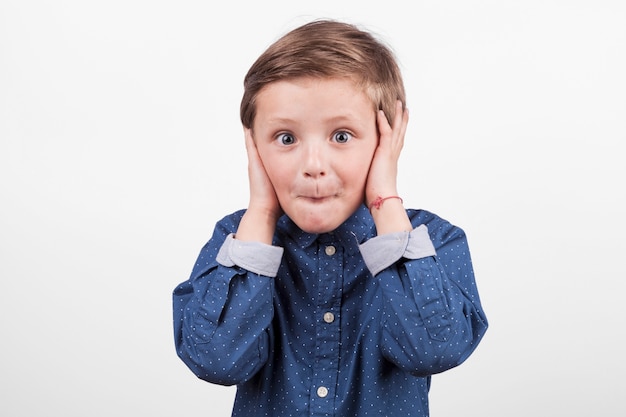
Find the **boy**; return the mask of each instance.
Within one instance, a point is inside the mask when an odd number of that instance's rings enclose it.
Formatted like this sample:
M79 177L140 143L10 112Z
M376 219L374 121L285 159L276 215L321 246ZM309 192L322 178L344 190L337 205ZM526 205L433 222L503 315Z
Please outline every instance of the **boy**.
M334 21L313 21L286 34L260 56L245 76L241 113L249 164L250 197L248 208L224 217L216 226L212 237L202 250L189 280L179 285L173 294L175 338L178 355L198 377L213 383L238 386L232 416L428 416L428 393L431 375L459 365L473 352L488 327L480 303L464 231L427 211L405 209L396 189L397 165L408 121L402 77L392 52L371 35L354 26Z

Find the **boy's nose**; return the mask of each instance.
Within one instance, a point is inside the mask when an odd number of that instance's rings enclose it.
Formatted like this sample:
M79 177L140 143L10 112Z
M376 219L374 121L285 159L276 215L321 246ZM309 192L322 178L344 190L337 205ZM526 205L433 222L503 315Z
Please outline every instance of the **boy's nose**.
M327 163L322 147L317 145L310 145L306 148L304 157L302 162L303 164L302 171L305 176L315 178L326 175L327 169L326 163Z

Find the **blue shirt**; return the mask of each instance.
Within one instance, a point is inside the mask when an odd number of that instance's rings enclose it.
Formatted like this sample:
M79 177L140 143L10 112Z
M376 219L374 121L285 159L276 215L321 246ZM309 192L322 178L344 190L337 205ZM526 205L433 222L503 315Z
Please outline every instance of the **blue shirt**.
M173 296L174 329L177 354L199 378L217 384L237 386L233 417L286 416L428 416L428 392L432 375L459 365L473 352L487 329L487 320L481 308L466 237L461 229L427 211L407 209L414 231L376 237L374 221L364 205L338 229L330 233L316 235L303 232L285 215L279 220L272 245L236 241L233 237L243 213L239 211L219 221L209 242L202 248L190 278L175 288Z

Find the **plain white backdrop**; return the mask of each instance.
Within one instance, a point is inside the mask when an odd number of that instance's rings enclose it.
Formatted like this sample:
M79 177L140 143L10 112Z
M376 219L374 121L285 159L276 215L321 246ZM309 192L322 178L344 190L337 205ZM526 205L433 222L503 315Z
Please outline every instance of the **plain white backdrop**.
M121 0L95 1L1 0L0 11L0 415L8 417L57 416L229 416L235 387L220 387L197 380L174 354L170 292L188 276L197 255L220 217L247 204L246 158L238 112L244 74L259 54L285 31L315 18L330 17L356 23L379 34L396 52L404 73L411 118L400 169L400 191L407 206L429 209L467 230L479 287L491 327L477 351L462 366L433 378L431 408L432 416L624 416L626 353L625 299L626 167L626 3L618 0L403 1L229 2Z

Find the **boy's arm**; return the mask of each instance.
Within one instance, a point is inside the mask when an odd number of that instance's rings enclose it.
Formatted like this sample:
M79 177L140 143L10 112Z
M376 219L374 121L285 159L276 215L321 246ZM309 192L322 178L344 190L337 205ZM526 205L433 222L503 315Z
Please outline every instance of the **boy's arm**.
M413 222L417 227L412 232L401 232L375 237L361 245L361 251L367 266L380 282L384 304L381 348L385 357L406 371L416 375L425 376L444 371L460 364L472 353L482 338L488 326L479 298L466 237L462 230L433 215L426 219L423 211L421 215L414 215Z
M487 321L480 304L466 238L462 230L434 216L428 220L415 215L412 222L397 193L397 166L408 122L408 113L398 101L394 119L391 127L382 111L378 113L379 143L371 165L366 188L366 200L376 226L378 236L363 244L360 248L367 266L380 282L385 303L382 326L383 338L381 348L385 357L406 371L418 375L430 375L457 366L467 358L478 344L487 328Z
M270 323L273 317L273 307L274 279L282 254L283 249L255 242L241 242L231 238L239 223L240 214L230 216L219 222L210 241L202 249L189 279L175 288L173 296L174 332L177 353L183 361L199 378L222 385L238 384L250 378L266 363L271 335Z
M174 292L174 323L177 351L180 357L197 376L208 381L225 385L238 384L250 378L266 362L271 330L270 325L273 315L273 279L280 264L282 249L271 245L277 221L281 213L280 205L258 154L250 129L245 129L245 141L248 157L248 172L250 184L250 199L248 209L237 219L228 218L218 224L212 238L202 251L190 279L178 286Z

